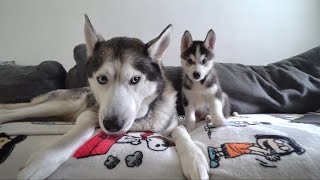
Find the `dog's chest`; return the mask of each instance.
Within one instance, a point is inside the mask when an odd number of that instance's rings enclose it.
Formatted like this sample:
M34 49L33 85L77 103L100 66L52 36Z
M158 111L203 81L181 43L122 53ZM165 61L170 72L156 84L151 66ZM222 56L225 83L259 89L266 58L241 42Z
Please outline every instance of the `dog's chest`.
M204 107L208 106L210 102L212 102L218 89L218 87L216 84L209 88L208 88L200 83L194 83L191 89L189 89L183 88L183 92L185 96L185 97L189 103L190 104L197 107Z

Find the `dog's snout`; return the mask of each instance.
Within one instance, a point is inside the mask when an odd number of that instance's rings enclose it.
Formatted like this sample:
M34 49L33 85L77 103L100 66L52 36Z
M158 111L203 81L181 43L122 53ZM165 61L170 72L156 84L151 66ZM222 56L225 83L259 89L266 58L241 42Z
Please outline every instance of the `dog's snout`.
M110 132L117 132L121 130L123 125L122 121L115 117L111 117L113 118L106 118L103 120L103 124L106 130Z
M193 74L193 75L195 79L199 79L201 75L199 72L195 71Z

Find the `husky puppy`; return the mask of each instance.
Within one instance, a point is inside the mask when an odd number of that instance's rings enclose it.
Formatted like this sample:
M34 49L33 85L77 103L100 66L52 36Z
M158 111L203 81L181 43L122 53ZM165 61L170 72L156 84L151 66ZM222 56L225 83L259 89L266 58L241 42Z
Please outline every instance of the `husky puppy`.
M189 31L185 31L181 41L181 63L184 71L183 80L182 95L184 110L185 108L186 126L188 131L192 131L196 126L196 120L201 120L208 115L215 127L223 126L225 120L230 114L230 107L228 97L222 90L219 83L217 73L214 67L214 58L215 34L213 30L210 30L207 35L204 41L193 41Z

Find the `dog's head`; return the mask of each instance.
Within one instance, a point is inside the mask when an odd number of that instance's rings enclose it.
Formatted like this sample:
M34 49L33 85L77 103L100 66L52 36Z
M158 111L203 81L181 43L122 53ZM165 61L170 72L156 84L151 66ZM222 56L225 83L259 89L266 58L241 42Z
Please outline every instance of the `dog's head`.
M213 53L215 42L215 34L213 30L210 30L207 34L207 35L204 41L193 41L191 35L189 31L185 31L181 41L181 63L185 73L187 74L190 79L197 81L204 79L204 78L212 68L214 64L213 60L214 56L214 51Z
M145 116L148 112L153 103L159 96L162 92L165 86L164 77L162 73L162 65L161 61L170 43L172 27L170 25L156 38L145 44L139 39L124 37L113 38L106 41L99 35L98 36L86 15L85 30L84 28L87 51L88 62L87 66L88 80L91 88L96 99L100 106L99 113L99 123L102 129L108 133L116 133L128 131L131 127L135 120Z

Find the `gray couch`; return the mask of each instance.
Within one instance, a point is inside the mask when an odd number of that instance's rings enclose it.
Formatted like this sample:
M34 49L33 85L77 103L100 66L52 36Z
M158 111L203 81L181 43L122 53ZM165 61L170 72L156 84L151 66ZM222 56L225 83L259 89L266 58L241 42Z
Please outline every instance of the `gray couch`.
M223 89L229 96L233 111L241 113L304 113L316 110L320 108L320 46L296 56L265 66L249 66L240 64L218 63L215 66L219 76L221 85ZM37 66L0 66L0 103L6 103L25 102L36 96L56 89L65 88L77 88L87 86L86 69L86 48L84 44L80 44L74 48L74 58L76 62L75 66L69 70L67 74L60 63L53 61L47 61L42 63ZM165 67L166 70L175 87L179 91L177 106L178 114L184 114L183 108L181 104L180 92L182 71L181 67Z

